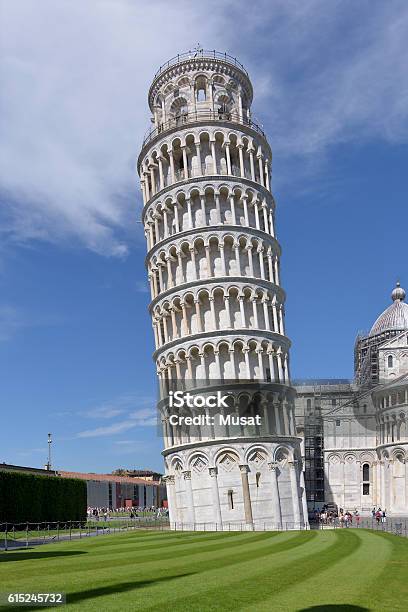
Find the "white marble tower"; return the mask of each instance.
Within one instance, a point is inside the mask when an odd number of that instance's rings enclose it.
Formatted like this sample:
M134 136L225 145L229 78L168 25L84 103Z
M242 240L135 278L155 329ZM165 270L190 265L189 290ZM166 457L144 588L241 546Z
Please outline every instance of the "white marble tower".
M217 411L237 416L250 403L249 413L261 416L261 425L220 424L217 417L213 423L185 429L171 425L166 401L159 403L163 426L165 466L171 524L188 527L212 529L233 528L244 524L247 528L299 528L308 523L299 439L296 435L294 408L294 391L290 386L288 357L290 344L284 330L284 292L280 284L279 269L281 250L275 234L275 205L270 186L271 150L264 133L251 116L253 89L247 72L236 59L224 54L199 50L177 56L162 66L154 77L148 96L153 125L144 141L138 161L144 203L143 218L148 251L146 261L151 290L151 311L156 347L154 358L164 398L177 381L196 392L222 389L229 394L228 409ZM218 417L216 410L207 410L207 415Z

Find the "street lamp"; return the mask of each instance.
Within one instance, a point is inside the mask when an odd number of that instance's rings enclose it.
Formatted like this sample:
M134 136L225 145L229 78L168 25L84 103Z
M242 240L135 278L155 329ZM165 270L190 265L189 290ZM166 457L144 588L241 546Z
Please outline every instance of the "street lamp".
M51 448L52 440L51 433L48 433L48 462L46 465L46 469L50 471L51 469Z

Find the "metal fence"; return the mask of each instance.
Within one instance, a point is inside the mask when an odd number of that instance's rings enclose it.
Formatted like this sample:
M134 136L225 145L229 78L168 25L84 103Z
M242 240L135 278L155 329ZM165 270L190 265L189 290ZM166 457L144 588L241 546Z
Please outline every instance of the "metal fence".
M230 522L221 524L213 522L211 523L195 523L173 522L169 525L170 529L176 531L192 531L207 532L221 531L225 532L232 531L281 531L304 530L309 529L309 525L302 522L301 523L287 522L278 523L259 521L254 521L253 523L237 522Z
M118 520L94 522L96 521L82 522L75 521L61 522L21 523L0 523L0 550L6 551L18 548L36 546L53 542L74 540L105 535L109 535L142 529L165 530L169 529L169 524L167 520L151 518L151 519Z
M311 529L368 529L376 531L381 531L401 536L408 537L408 518L402 517L387 518L383 521L365 517L361 517L358 522L354 516L352 521L347 523L341 522L336 518L331 521L327 520L322 522L315 523L311 522Z
M5 551L30 547L53 542L75 540L106 535L110 535L143 529L143 530L193 532L213 532L284 531L300 531L312 529L368 529L408 537L408 518L398 518L388 519L384 522L378 522L369 518L361 517L360 521L354 520L346 525L337 519L332 521L304 523L285 522L279 523L256 521L254 523L236 522L225 523L221 525L217 523L196 523L174 522L170 523L165 519L152 518L148 519L118 520L96 522L92 521L85 522L13 523L0 523L0 550Z

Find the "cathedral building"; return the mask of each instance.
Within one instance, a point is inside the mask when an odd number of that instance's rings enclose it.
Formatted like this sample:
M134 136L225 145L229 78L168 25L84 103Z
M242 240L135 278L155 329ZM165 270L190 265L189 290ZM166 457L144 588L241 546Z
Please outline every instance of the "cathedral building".
M320 508L326 503L332 503L344 509L368 512L374 507L380 507L392 515L408 514L408 305L405 301L405 292L398 283L392 293L392 303L377 319L368 334L358 336L355 347L355 381L310 381L297 384L296 417L298 432L303 438L303 450L307 499L309 510Z

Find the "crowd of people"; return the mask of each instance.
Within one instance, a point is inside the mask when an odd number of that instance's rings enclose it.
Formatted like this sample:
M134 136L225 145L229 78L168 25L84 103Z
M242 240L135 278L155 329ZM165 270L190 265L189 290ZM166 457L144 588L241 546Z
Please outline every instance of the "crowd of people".
M158 518L167 516L168 510L165 508L157 508L154 506L147 507L137 506L138 507L112 509L103 507L88 507L87 511L88 519L98 520L102 520L106 521L113 518L124 517L135 518L144 517L147 515L154 515Z
M358 527L360 525L361 517L359 512L356 508L354 512L346 511L342 508L334 509L330 509L324 505L322 510L317 509L314 513L314 521L322 525L328 525L344 527L348 528L354 524ZM374 520L378 523L386 523L386 510L373 508L371 513Z
M372 510L372 518L376 520L377 523L381 523L379 522L385 523L386 521L386 510L381 510L381 508L378 508L376 511L375 506Z

